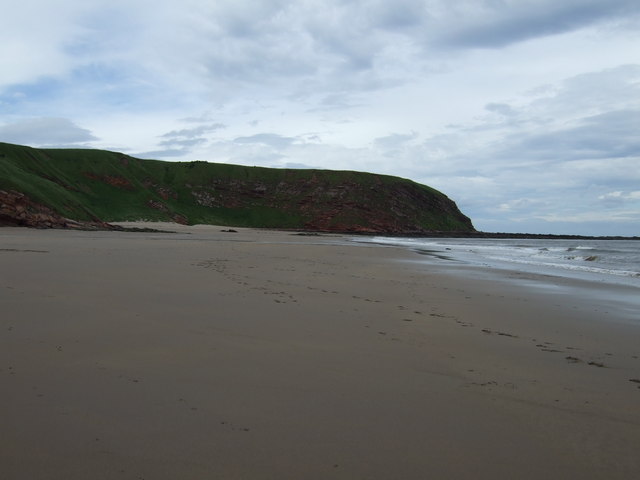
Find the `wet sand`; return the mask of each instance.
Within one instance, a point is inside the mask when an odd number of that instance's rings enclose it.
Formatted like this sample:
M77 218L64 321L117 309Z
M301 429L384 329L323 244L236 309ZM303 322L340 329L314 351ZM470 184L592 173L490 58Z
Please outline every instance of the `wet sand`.
M237 229L237 233L222 232L223 227L172 227L178 234L0 229L0 470L6 479L313 479L538 478L627 479L640 477L640 327L586 296L552 293L490 276L450 274L415 261L417 255L407 250L345 243L337 236L299 236L284 232Z

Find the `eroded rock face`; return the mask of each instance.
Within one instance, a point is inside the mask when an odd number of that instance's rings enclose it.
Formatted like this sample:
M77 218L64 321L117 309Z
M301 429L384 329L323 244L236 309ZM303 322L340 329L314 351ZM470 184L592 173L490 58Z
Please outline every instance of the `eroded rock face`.
M399 182L395 185L370 185L348 182L336 185L316 177L306 179L295 179L268 184L260 181L236 180L229 182L215 180L206 185L195 187L189 186L196 203L201 206L230 208L250 210L257 207L265 207L305 219L302 226L305 230L370 234L379 233L412 233L419 234L428 231L424 226L424 212L429 211L435 214L455 219L465 230L473 231L471 221L460 212L454 202L446 197L430 194L416 184Z
M66 227L66 222L64 218L56 214L53 210L32 201L22 193L11 191L0 190L0 225L25 226L30 227L53 228L55 227L62 228Z
M112 226L104 222L80 222L62 217L51 209L39 203L33 201L21 192L0 190L0 226L20 226L36 228L56 228L93 229L111 229Z
M125 190L134 190L134 187L129 180L119 175L98 175L91 172L83 172L84 176L90 179L95 180L101 181L114 187L119 188Z

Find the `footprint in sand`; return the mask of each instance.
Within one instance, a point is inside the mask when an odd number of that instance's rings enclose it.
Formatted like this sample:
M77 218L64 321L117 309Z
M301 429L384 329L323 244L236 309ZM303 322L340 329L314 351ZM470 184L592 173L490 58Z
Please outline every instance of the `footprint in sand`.
M562 350L560 350L552 348L545 347L544 345L535 345L540 348L541 351L555 353L562 353Z
M223 425L227 426L232 431L238 431L249 432L250 430L249 428L243 427L238 426L230 422L225 421L221 421L220 424Z
M592 361L590 361L586 364L593 366L595 366L601 368L607 368L605 364L600 362Z
M493 331L485 328L485 329L480 330L484 333L489 334L495 334L500 336L504 336L514 338L518 338L518 336L516 335L504 332L497 331Z
M568 356L564 358L569 362L567 363L584 363L584 361L579 358L571 356ZM601 362L593 361L589 361L586 365L595 366L599 368L607 368L605 364Z
M456 320L456 323L462 326L463 327L469 327L473 326L473 323L469 322L462 321L460 320Z

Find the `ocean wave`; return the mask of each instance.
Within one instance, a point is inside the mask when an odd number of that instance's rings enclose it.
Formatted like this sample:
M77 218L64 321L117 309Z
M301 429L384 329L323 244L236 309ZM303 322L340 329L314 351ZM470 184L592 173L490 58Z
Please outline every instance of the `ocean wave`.
M567 251L584 250L595 250L596 248L597 247L587 246L576 246L574 247L569 247L566 249Z
M563 259L571 261L587 261L592 262L601 260L600 259L600 257L596 255L590 255L588 256L568 256L562 257Z
M485 239L434 239L418 238L374 237L366 240L361 238L353 241L409 248L415 251L428 251L431 256L444 260L456 260L464 262L487 265L495 261L501 264L522 265L558 272L581 272L613 278L623 278L632 279L634 285L640 277L640 242L620 241L598 241L579 243L560 240L547 240L517 241Z
M640 272L590 266L583 265L572 263L566 263L546 262L534 261L510 257L504 257L493 256L485 258L492 260L503 262L515 263L529 265L533 266L548 267L556 269L579 271L602 274L636 278L640 277Z

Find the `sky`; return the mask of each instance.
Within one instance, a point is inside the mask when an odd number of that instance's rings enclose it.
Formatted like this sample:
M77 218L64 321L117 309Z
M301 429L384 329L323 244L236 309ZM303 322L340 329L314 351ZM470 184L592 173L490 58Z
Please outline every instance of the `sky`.
M97 148L120 151L136 157L175 161L206 161L272 167L355 170L400 176L434 187L452 198L480 231L601 235L640 235L640 2L636 0L61 0L23 0L3 4L0 48L0 141L39 147Z

